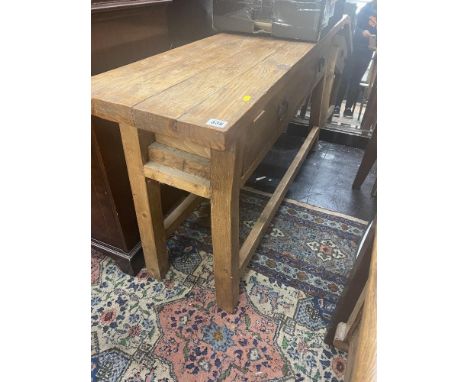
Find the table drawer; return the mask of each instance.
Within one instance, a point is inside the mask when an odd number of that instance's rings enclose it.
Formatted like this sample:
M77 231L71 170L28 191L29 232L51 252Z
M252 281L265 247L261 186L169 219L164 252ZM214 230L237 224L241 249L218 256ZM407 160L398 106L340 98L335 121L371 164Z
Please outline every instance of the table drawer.
M250 125L245 128L243 143L244 151L243 158L242 175L243 181L246 181L248 177L258 165L287 126L289 122L295 115L297 111L302 105L313 86L317 84L325 70L325 58L321 56L318 52L311 51L310 55L306 57L294 67L285 79L284 84L280 90L273 94L263 109L259 112Z

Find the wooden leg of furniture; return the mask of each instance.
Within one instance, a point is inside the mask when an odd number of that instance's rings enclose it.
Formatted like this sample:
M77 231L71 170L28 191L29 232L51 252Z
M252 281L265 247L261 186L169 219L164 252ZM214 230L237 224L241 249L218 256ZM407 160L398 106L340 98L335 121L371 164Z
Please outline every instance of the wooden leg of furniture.
M309 106L311 96L309 95L308 95L305 101L305 102L302 107L300 113L300 117L304 119L307 111L308 104Z
M318 140L319 132L319 127L314 127L305 140L277 187L252 229L248 236L245 240L240 250L240 268L242 273L245 270L249 262L260 242L263 236L281 203L287 191L289 186L293 181L307 155L316 140Z
M169 267L165 238L165 232L161 202L160 183L153 180L145 178L143 170L144 165L147 161L147 148L154 138L153 134L137 129L130 125L124 124L120 124L120 129L128 172L141 239L146 267L149 273L156 278L160 280L164 277Z
M320 107L320 115L319 120L317 126L323 127L327 120L332 114L333 110L330 110L330 104L331 96L334 80L334 76L336 63L338 56L339 50L339 46L333 45L329 54L323 81L324 81L322 89Z
M362 130L369 130L374 128L373 134L367 146L361 163L352 186L353 189L359 189L364 181L377 158L377 79L375 79L373 85L362 121L361 126ZM372 193L374 195L375 184Z
M362 120L360 128L363 130L370 130L376 126L377 120L377 79L375 79L371 89L369 97L364 114Z
M323 75L321 79L318 83L313 89L312 94L310 101L310 109L309 128L309 132L315 125L320 127L321 114L322 106L321 108L323 90L325 81Z
M309 130L314 126L323 127L329 115L331 94L333 85L335 68L339 50L338 46L333 46L329 55L325 69L324 75L317 85L314 87L311 98L311 107L309 125Z
M357 173L354 180L352 187L354 189L359 189L366 178L377 158L377 127L375 127L373 134L367 146L361 163Z
M330 100L330 104L334 106L339 106L341 105L336 105L336 99L338 91L342 81L342 73L337 70L339 69L335 67L335 73Z
M350 316L358 300L367 281L369 273L369 268L371 260L372 249L375 233L376 223L374 219L369 225L361 240L356 257L357 257L350 274L347 282L340 298L337 304L330 323L324 340L327 344L332 345L337 327L340 322L346 322Z
M377 180L375 180L373 187L371 191L371 195L372 197L376 197L377 193Z
M235 148L230 151L221 151L211 150L211 227L214 263L214 272L217 304L219 308L231 313L233 312L238 302L240 277L239 264L239 223L240 161Z

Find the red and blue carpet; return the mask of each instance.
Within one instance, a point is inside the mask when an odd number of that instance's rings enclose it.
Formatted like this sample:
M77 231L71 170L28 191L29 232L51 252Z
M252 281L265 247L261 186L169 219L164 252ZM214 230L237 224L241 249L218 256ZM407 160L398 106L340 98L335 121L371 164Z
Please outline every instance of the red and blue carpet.
M130 381L134 382L167 381L326 381L335 382L342 381L346 364L346 355L323 343L327 325L353 263L359 240L365 228L362 221L289 201L284 201L242 279L240 302L234 315L217 309L215 301L211 241L206 206L201 206L176 232L168 241L171 267L164 281L159 282L148 276L144 269L136 278L125 274L112 261L95 252L92 253L92 297L91 301L92 339L92 362L91 373L93 381ZM241 241L245 238L268 198L258 193L243 192L241 198Z

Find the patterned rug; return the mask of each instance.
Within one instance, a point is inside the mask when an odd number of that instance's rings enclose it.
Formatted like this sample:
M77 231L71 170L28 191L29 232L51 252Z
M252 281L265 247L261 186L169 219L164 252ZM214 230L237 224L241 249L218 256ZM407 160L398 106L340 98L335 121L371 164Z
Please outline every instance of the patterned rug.
M113 261L92 251L92 295L91 304L92 342L91 373L93 381L130 381L134 382L167 381L326 381L335 382L342 381L346 364L346 354L324 344L326 328L352 265L359 240L365 229L364 222L295 203L284 201L242 279L241 285L240 304L233 315L217 309L215 301L212 252L209 225L209 207L204 203L168 240L171 268L162 283L150 278L144 269L135 277L123 274ZM247 235L268 199L265 195L243 191L241 197L241 242Z

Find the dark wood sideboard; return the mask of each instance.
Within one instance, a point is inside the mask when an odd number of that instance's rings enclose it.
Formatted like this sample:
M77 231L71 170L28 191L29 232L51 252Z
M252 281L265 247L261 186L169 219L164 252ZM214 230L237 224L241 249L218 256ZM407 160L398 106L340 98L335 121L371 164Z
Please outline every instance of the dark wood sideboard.
M92 50L91 69L93 75L127 64L207 36L213 33L211 28L210 7L211 2L206 0L189 1L179 0L168 1L154 0L143 0L111 1L93 0L91 15L91 46ZM125 272L135 275L144 264L137 223L120 134L113 122L93 117L91 123L91 168L91 206L92 246L115 259L120 268ZM168 186L164 186L162 190L163 213L169 212L186 193Z

